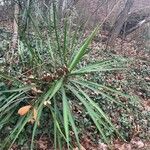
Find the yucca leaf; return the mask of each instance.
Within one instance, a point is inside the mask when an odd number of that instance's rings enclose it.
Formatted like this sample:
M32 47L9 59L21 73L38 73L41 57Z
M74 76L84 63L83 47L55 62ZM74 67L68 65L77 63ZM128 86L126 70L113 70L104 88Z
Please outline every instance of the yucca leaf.
M54 57L54 53L52 49L50 41L50 38L47 34L47 39L48 51L50 55L51 59L52 57L53 62L55 62Z
M37 117L35 121L32 133L31 143L30 148L32 150L34 149L34 139L37 127L38 126L41 115L43 109L43 105L40 105L37 112ZM35 108L34 107L34 109L35 109Z
M0 71L0 77L7 80L11 81L15 81L17 83L21 83L22 85L23 82L14 77L10 76L11 75L6 75L6 74Z
M9 122L11 122L9 121L13 119L12 116L16 110L14 109L10 111L11 112L4 115L6 116L2 116L1 114L0 121L0 130Z
M74 119L72 115L71 111L67 103L67 99L65 93L63 92L63 88L62 90L64 98L63 100L65 104L65 108L67 109L67 114L64 115L67 115L68 113L68 118L70 123L75 135L76 140L78 144L79 150L80 148L80 144L78 135L77 128L75 124ZM65 130L67 132L67 136L69 136L68 126L65 122L66 127ZM64 111L66 111L65 109ZM69 140L68 138L67 140Z
M90 86L89 84L85 83L75 80L70 80L71 82L76 83L84 87L88 88L94 92L100 93L102 96L107 98L107 100L110 100L108 101L113 102L121 106L126 109L128 108L122 103L123 102L118 101L114 98L110 96L110 95L105 93L101 91L102 90L96 87Z
M64 122L64 126L66 137L68 149L69 149L69 120L68 115L69 111L68 108L69 110L68 105L66 94L63 86L61 90L62 91L62 95L63 105L63 114Z
M21 118L19 123L17 123L17 125L13 131L10 136L11 138L13 136L13 140L11 143L10 147L8 148L10 149L16 140L23 129L24 127L27 123L31 117L31 114L29 114L29 115L22 118ZM14 137L13 135L14 133L15 133ZM6 142L6 144L7 144L7 143Z
M6 96L4 95L0 95L0 102L4 100L5 98L6 100Z
M76 125L75 124L74 119L71 112L69 112L68 116L69 114L69 121L74 132L75 136L79 149L80 149L80 145L79 138Z
M71 71L75 68L73 67L77 67L76 66L85 54L86 50L88 47L91 41L98 31L99 27L98 25L93 32L91 34L83 43L83 44L78 51L74 56L73 60L71 60L71 63L69 65L69 71Z
M28 14L29 18L30 18L34 28L32 29L35 29L35 33L37 33L37 35L38 35L40 39L42 39L42 35L39 29L39 27L38 27L36 22L33 18L31 14Z
M63 148L62 143L61 136L57 136L58 140L58 146L59 150L62 150Z
M46 100L50 100L56 93L60 88L62 84L63 80L63 78L59 80L58 80L48 91L43 97L42 103L41 101L39 108L38 106L38 116L34 126L32 135L31 146L31 150L33 149L33 142L35 134L35 133L37 126L39 120L42 112L43 106L43 102ZM64 137L63 133L62 132L60 126L59 128L59 124L56 120L57 129L58 128L60 132L63 136Z
M66 58L67 44L67 29L68 25L67 24L67 19L65 19L64 30L64 35L63 48L63 56L64 62L66 65Z
M90 69L86 69L88 70L83 69L82 71L82 69L78 70L76 70L70 73L72 74L69 75L80 75L94 72L100 72L113 71L122 70L126 68L106 68L98 67L100 68Z
M116 90L110 87L108 87L104 85L89 81L85 80L78 80L78 83L84 83L89 85L93 87L95 87L99 89L105 89L114 93L117 95L121 95L120 96L135 100L137 99L138 100L136 97L128 95L129 94L124 94L123 92Z
M102 121L100 116L98 116L98 114L94 112L94 111L87 101L79 94L78 95L78 91L74 90L76 89L71 86L67 85L68 89L72 91L72 92L83 104L87 110L88 113L92 119L97 128L101 134L105 142L107 143L108 141L103 131L102 130L101 126L100 125L100 124L104 125L104 122Z
M57 112L53 112L51 108L51 112L54 120L54 125L55 123L56 127L63 138L67 141L65 135L64 135L59 123L59 122L56 115L57 115ZM55 107L54 110L55 111L56 111Z
M57 130L56 121L54 119L54 150L58 149L57 148ZM52 111L52 113L53 113L53 112Z
M43 99L43 103L45 100L50 100L58 91L61 87L63 83L63 78L61 78L61 79L55 82L49 89L45 95Z
M112 60L106 60L99 62L92 63L88 64L85 66L79 69L72 71L71 74L84 74L94 72L110 71L121 70L126 69L121 66L123 66L122 63L118 62L120 61L115 61L114 59Z
M2 112L2 114L1 115L6 112L8 111L7 108L10 109L12 107L13 103L15 104L13 105L17 105L17 103L21 103L19 102L23 100L22 99L21 97L19 101L18 99L18 102L14 103L15 100L21 96L23 93L24 95L24 91L18 94L14 94L5 99L5 101L1 104L0 105L0 112Z
M122 136L111 122L107 115L103 112L103 111L90 97L80 88L78 87L80 86L76 86L78 89L90 103L94 108L95 106L95 108L101 115L105 120L111 127L112 128L114 129L119 136L123 139L124 139Z
M57 49L59 53L59 56L62 63L63 60L62 53L60 45L59 37L58 30L59 29L57 25L56 11L56 5L54 0L53 5L53 14L54 26L55 34L57 45Z
M0 104L1 107L3 107L1 106L7 102L11 101L12 98L14 100L15 99L14 96L18 95L20 96L20 92L19 94L14 93L12 94L11 95L7 97L3 94L1 95L4 96L5 96L5 101L4 101L1 103ZM19 96L15 97L17 98Z
M29 91L33 86L24 86L26 87L21 87L17 89L8 90L0 91L1 93L5 93L18 92L24 91L25 92Z
M7 145L7 147L11 147L15 141L13 141L9 146L8 144L11 139L12 141L13 135L13 134L17 132L18 128L21 127L22 123L24 119L25 118L20 118L15 127L11 132L9 136L6 136L8 137L4 140L3 144L3 148L5 148Z
M0 117L5 117L5 115L9 113L11 110L12 112L14 108L19 105L20 102L24 100L20 100L8 106L5 107L7 108L3 107L3 109L1 109L0 115L2 116Z
M59 79L61 80L56 81L56 83L50 95L49 99L50 99L57 93L55 92L59 92L58 91L61 87L63 83L63 78Z

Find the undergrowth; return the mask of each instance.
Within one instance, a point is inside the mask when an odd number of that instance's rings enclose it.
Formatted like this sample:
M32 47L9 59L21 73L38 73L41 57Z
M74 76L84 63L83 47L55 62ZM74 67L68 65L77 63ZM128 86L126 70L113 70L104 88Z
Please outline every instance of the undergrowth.
M93 99L90 93L93 92L103 97L110 103L114 103L127 111L130 111L126 105L119 100L123 97L134 101L136 98L106 85L85 78L86 75L94 73L116 71L126 69L126 64L128 60L115 57L109 60L103 60L86 64L82 64L83 57L89 53L88 47L94 37L100 29L100 24L98 24L88 37L81 41L81 35L82 35L80 26L72 27L68 13L62 21L58 17L58 12L57 3L53 2L50 6L46 6L47 10L47 15L42 13L36 4L30 1L28 1L20 15L21 20L19 26L19 31L18 48L14 55L10 63L5 62L4 65L0 71L1 82L0 87L0 122L1 142L0 149L9 149L17 141L20 143L27 143L30 147L30 149L34 149L35 139L41 134L45 134L52 138L54 149L62 149L65 144L68 149L72 149L76 144L80 149L80 140L79 136L82 132L80 129L80 123L76 117L76 113L73 109L73 106L80 104L82 110L90 119L91 125L95 125L95 130L100 133L100 137L105 143L109 144L110 135L113 137L119 137L124 140L126 140L114 125L108 115L104 111L95 98ZM36 13L32 10L39 10Z

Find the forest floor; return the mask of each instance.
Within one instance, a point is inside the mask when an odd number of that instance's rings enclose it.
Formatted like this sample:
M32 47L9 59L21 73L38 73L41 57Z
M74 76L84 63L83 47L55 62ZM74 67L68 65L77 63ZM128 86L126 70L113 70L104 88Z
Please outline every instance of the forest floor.
M108 47L106 51L106 45L102 40L108 37L104 33L95 37L90 47L91 51L89 56L88 54L85 59L85 63L88 61L92 62L96 60L102 60L117 56L120 58L125 57L132 61L130 61L126 70L109 73L98 73L88 77L98 82L104 82L106 85L115 87L117 89L126 93L137 95L140 99L138 104L136 104L136 108L131 105L132 102L127 102L130 108L134 113L130 114L130 113L124 111L113 104L109 104L109 106L105 108L108 104L105 100L99 103L111 118L113 123L121 129L121 131L126 137L127 142L122 142L117 138L111 142L110 147L102 142L99 140L99 136L93 131L95 127L87 127L84 132L85 134L82 135L81 140L82 150L106 150L110 148L117 150L149 150L150 148L150 114L150 64L149 59L150 55L147 47L145 47L145 42L141 36L136 40L134 39L135 35L132 35L125 40L118 38L116 40L113 47ZM37 150L49 150L54 148L50 148L52 143L50 143L48 138L44 134L36 140ZM5 35L1 37L2 43L0 46L0 51L4 46L7 50L8 46L8 36L4 39ZM14 145L11 150L18 150L20 149L18 145ZM77 116L79 120L83 120L83 116ZM99 101L99 98L95 96L95 100ZM2 57L0 54L0 60ZM127 101L126 99L121 101ZM80 111L79 109L75 111ZM78 148L73 149L77 150Z
M117 139L112 142L111 148L117 150L146 150L150 149L150 90L150 54L149 47L146 46L147 39L144 39L143 36L135 33L132 34L125 39L118 38L114 41L113 46L109 47L108 46L106 50L106 45L103 41L108 39L107 35L104 31L104 33L96 37L95 38L91 46L91 52L89 56L87 56L87 60L93 61L96 60L100 60L107 59L118 56L120 58L125 58L129 59L129 64L125 70L109 73L104 73L97 75L97 74L90 77L98 82L103 82L108 86L115 87L119 90L123 92L128 93L132 95L137 95L139 99L139 103L134 106L130 104L129 100L127 103L130 109L134 113L128 113L115 106L111 106L107 103L101 103L101 107L111 116L112 120L116 126L120 126L124 130L123 134L127 133L127 139L126 137L127 142L122 142ZM109 148L104 143L100 143L95 146L95 150L106 150ZM89 143L84 140L84 144L86 149L90 150L90 142ZM109 107L105 108L102 106L106 106L109 105ZM92 140L87 140L88 142Z
M106 45L102 40L108 37L104 33L95 37L90 47L91 51L86 57L83 63L92 62L96 60L102 60L112 58L112 56L122 58L128 58L131 62L129 61L128 67L124 70L111 73L100 73L94 75L86 77L99 82L104 82L106 85L115 87L119 90L123 92L128 93L132 95L137 95L139 98L139 102L133 106L130 101L126 103L130 106L128 107L135 113L129 113L123 110L114 104L110 104L105 101L99 103L104 110L111 116L113 123L120 128L122 133L126 136L126 142L121 141L117 138L111 141L112 144L109 146L100 141L100 137L94 131L94 127L92 126L85 128L84 134L82 135L81 140L82 150L106 150L110 149L117 150L149 150L150 148L150 87L149 89L150 81L150 63L149 61L150 53L148 49L145 45L145 40L141 37L134 39L135 35L134 34L124 40L120 38L117 38L113 47L107 47L106 51ZM41 137L38 141L37 139L37 144L40 150L48 150L49 144L45 136ZM83 118L81 113L80 107L77 106L76 111L79 115L75 116L82 122ZM94 99L98 101L102 99L95 96L97 95L93 95ZM110 107L104 107L108 105ZM73 149L78 150L78 148Z

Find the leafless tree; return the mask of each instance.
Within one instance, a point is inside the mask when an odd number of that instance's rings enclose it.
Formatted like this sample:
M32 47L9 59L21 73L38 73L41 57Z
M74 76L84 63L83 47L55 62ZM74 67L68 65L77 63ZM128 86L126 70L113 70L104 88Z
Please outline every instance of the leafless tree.
M134 1L135 0L127 0L124 8L119 15L115 22L111 31L109 35L110 35L108 41L108 45L111 45L114 40L116 39L120 32L123 25L128 17L128 13L129 13Z

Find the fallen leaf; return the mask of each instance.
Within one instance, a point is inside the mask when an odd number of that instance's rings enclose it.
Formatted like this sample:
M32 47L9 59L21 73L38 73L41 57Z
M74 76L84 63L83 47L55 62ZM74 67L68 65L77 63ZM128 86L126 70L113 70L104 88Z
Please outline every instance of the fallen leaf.
M37 111L34 107L32 110L33 115L32 118L30 118L28 122L30 122L32 125L37 119ZM39 121L37 122L38 126L40 125Z
M150 111L150 98L149 100L143 101L142 104L144 106L145 110Z
M22 107L18 110L18 114L21 116L25 115L30 109L32 106L30 105L25 106Z
M32 90L36 93L41 93L43 92L35 87L33 87Z
M48 99L46 102L45 100L43 104L46 106L51 105L51 103Z
M36 88L38 87L32 87L34 88L30 88L32 89L31 93L35 96L39 95L37 94L44 93L39 89Z
M27 78L32 79L36 78L32 75L31 75Z
M144 147L144 143L141 141L139 141L135 144L137 144L138 148L143 148Z
M37 118L37 111L34 107L33 109L33 119L36 120Z
M32 124L36 121L32 118L28 120L29 121L27 122Z
M136 139L132 139L131 142L131 143L135 148L140 149L144 147L144 144L142 140L141 142L141 140L137 138L138 139L134 138Z
M80 150L86 150L81 144L80 146ZM79 148L77 147L72 150L79 150Z
M131 145L129 144L124 143L124 144L119 147L118 150L131 150Z
M98 148L100 150L108 150L108 146L107 145L103 143L99 143Z

